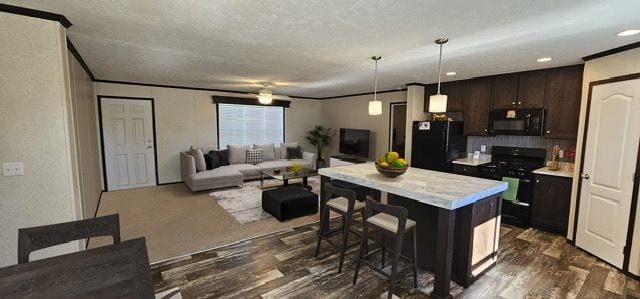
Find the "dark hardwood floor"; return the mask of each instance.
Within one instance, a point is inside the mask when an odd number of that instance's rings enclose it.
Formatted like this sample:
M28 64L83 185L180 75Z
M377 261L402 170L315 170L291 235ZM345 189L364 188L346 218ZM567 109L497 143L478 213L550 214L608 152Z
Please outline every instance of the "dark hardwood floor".
M320 258L314 258L317 224L275 233L152 265L153 279L156 292L179 286L184 298L377 298L386 293L387 284L383 277L366 267L362 267L357 285L351 285L354 267L353 261L347 260L342 274L337 274L338 256L328 245L322 245ZM501 237L498 264L470 287L464 289L452 282L451 293L458 298L637 298L638 281L629 278L614 268L567 243L563 237L532 229L525 230L503 224L501 231ZM410 273L403 277L397 295L402 298L427 298L433 287L433 276L429 272L419 271L419 288L414 290ZM351 254L355 255L356 249L352 247Z

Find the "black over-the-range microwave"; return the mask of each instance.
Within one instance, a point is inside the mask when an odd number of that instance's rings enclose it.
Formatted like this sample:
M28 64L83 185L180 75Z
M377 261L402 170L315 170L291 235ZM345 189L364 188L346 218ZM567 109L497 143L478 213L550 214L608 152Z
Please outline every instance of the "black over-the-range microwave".
M545 116L545 110L542 108L524 108L522 109L495 109L490 112L489 134L494 135L517 135L538 136L542 136Z

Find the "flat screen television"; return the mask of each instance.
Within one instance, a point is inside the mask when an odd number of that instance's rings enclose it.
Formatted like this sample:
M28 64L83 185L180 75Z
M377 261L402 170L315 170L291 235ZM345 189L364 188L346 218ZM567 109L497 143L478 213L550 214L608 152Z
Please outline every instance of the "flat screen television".
M369 158L370 136L370 130L350 129L340 128L339 145L339 152L342 154L361 157L366 159Z

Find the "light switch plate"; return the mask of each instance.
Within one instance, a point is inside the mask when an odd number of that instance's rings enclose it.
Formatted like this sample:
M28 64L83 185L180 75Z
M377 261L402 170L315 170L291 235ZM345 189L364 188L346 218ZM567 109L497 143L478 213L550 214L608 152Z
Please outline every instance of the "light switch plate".
M486 145L481 145L481 152L484 153L486 152Z
M4 162L6 163L2 163L3 176L22 176L24 175L24 171L23 164L22 162Z

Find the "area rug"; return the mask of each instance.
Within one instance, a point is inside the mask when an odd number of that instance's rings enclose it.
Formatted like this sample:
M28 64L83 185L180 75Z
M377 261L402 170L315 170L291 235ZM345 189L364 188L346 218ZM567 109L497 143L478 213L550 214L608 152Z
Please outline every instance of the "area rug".
M214 200L240 223L243 224L274 217L262 210L261 201L263 189L260 188L260 180L255 181L245 182L243 187L236 187L221 189L215 191L209 194ZM308 185L312 187L312 192L319 194L320 186L320 178L317 176L308 178ZM272 187L282 186L282 181L272 179L264 181L264 186L267 190ZM301 180L293 180L289 183L296 183Z

